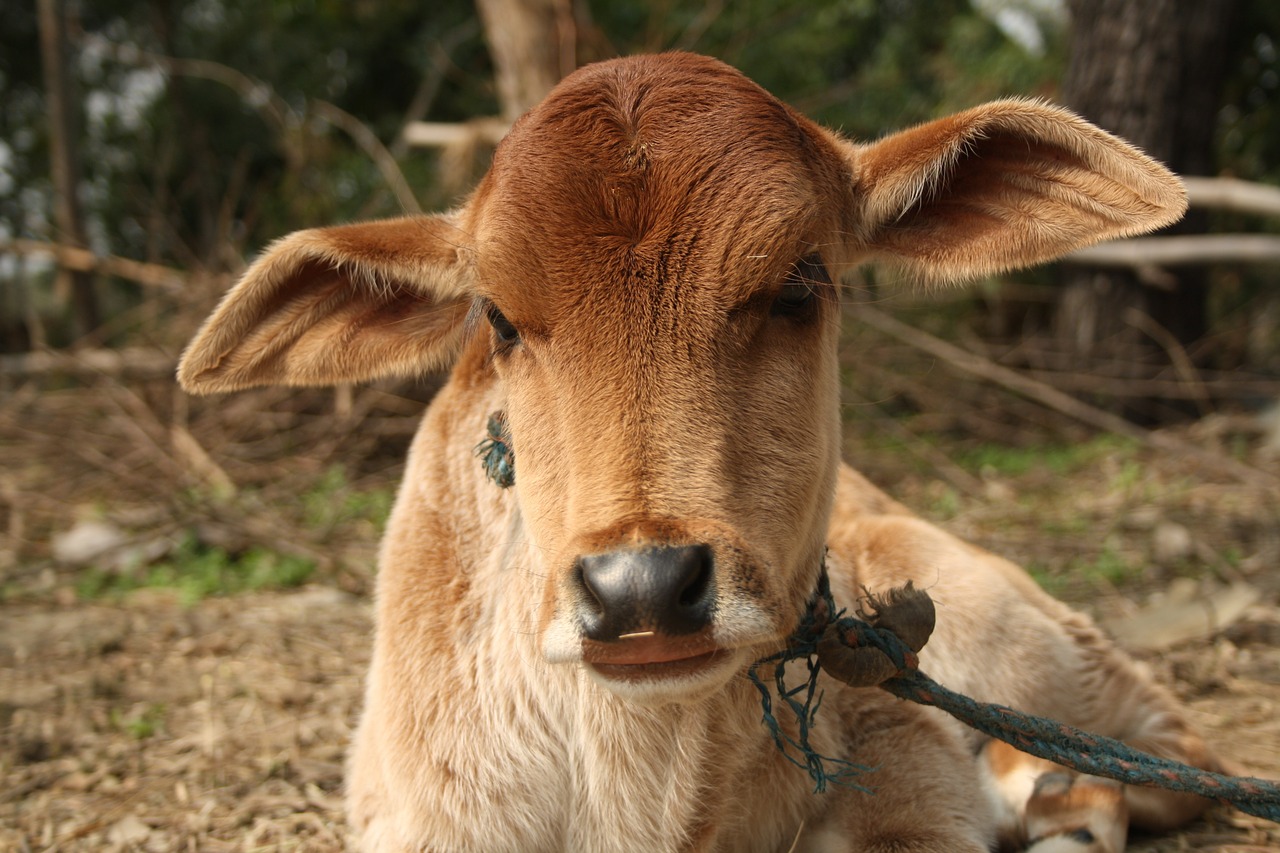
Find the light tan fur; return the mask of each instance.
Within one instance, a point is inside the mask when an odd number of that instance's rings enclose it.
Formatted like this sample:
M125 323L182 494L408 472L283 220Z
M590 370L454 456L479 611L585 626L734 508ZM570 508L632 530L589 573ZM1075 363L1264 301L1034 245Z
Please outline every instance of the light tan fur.
M368 851L986 851L1000 829L974 735L939 714L870 690L829 683L813 736L820 751L876 768L864 778L874 796L837 788L822 794L772 746L746 666L783 645L812 594L826 548L835 595L842 604L913 581L937 601L938 629L920 657L925 671L955 690L1035 711L1207 767L1214 763L1175 703L1082 617L1046 595L1019 569L920 520L839 461L838 274L869 257L889 258L931 282L978 275L1044 260L1100 239L1147 231L1178 219L1185 205L1179 182L1151 159L1063 110L1037 102L1001 101L860 146L802 118L726 65L684 53L606 62L577 71L514 127L472 198L451 214L299 232L270 248L250 269L191 344L178 373L185 389L204 394L269 383L326 384L456 365L419 429L380 555L374 658L348 776L349 814ZM707 626L681 635L652 622L607 642L586 637L581 557L657 547L706 546L714 564ZM475 451L492 412L506 411L516 458L517 484L507 491L486 480ZM1195 816L1204 804L1166 794L1130 793L1134 823L1169 827Z

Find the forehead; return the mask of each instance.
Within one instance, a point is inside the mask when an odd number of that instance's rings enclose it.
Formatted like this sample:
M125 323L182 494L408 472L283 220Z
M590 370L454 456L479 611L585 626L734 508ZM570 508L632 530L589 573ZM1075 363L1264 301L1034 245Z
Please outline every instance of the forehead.
M513 302L536 300L539 313L590 298L594 289L615 289L625 279L633 288L697 280L698 286L729 302L814 249L811 244L832 222L839 159L814 127L733 69L710 60L667 55L589 66L564 81L543 104L517 123L496 154L493 167L476 194L482 212L476 226L480 288L514 310Z

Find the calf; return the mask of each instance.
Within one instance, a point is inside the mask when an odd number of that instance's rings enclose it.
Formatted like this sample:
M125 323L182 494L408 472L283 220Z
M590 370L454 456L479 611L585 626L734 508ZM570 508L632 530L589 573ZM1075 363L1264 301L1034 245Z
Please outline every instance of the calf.
M874 768L862 780L875 794L835 788L823 795L773 747L747 667L786 645L826 565L839 603L913 582L934 596L940 616L920 666L950 688L1066 721L1202 767L1214 764L1176 703L1106 641L1089 620L1047 596L1019 568L923 522L840 462L838 340L841 272L869 258L887 259L928 283L977 276L1041 261L1098 240L1147 231L1177 220L1186 206L1180 183L1156 162L1070 113L1035 101L998 101L864 145L812 124L725 64L693 55L669 54L599 63L575 72L512 128L471 199L451 213L297 232L271 247L227 296L186 352L178 377L195 394L268 384L321 385L454 367L418 431L380 555L374 656L348 777L349 816L367 851L987 851L999 835L1046 850L1107 850L1123 844L1125 811L1144 827L1172 827L1200 813L1200 800L1049 774L1011 750L989 749L949 719L874 691L829 683L811 737L821 752ZM489 480L475 450L489 433L515 455L513 488Z

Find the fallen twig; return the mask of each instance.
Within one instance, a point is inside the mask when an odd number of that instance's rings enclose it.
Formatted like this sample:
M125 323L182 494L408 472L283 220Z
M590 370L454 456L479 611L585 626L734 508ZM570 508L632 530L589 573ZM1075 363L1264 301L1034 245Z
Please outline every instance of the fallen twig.
M1249 467L1228 456L1205 449L1170 435L1146 430L1119 416L1090 405L1056 389L899 321L867 305L860 305L854 316L881 332L941 359L949 365L1015 391L1061 413L1102 430L1130 438L1151 447L1197 459L1217 470L1223 471L1242 481L1274 488L1280 485L1280 478L1261 470Z

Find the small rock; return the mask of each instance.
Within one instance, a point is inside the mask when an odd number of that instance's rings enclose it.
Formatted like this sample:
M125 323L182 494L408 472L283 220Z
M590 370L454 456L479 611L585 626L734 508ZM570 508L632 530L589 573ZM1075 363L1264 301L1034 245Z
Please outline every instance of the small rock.
M1258 415L1257 422L1263 436L1262 444L1260 449L1263 456L1267 458L1280 458L1280 401L1277 401Z
M1230 627L1260 598L1257 588L1241 583L1227 587L1198 595L1191 600L1184 600L1181 590L1171 589L1171 594L1146 606L1136 613L1122 618L1102 620L1106 630L1123 645L1131 649L1153 651L1170 648L1181 643L1207 639Z
M1174 522L1165 521L1158 524L1154 530L1152 549L1154 560L1163 565L1169 565L1181 562L1191 555L1194 543L1190 531L1184 526Z
M68 531L54 536L52 542L52 552L55 559L64 564L75 566L85 565L121 547L128 541L128 537L120 528L105 522L93 520L84 520L79 522Z
M108 841L114 844L139 844L147 840L152 830L135 815L128 815L113 825L108 831L107 835Z

